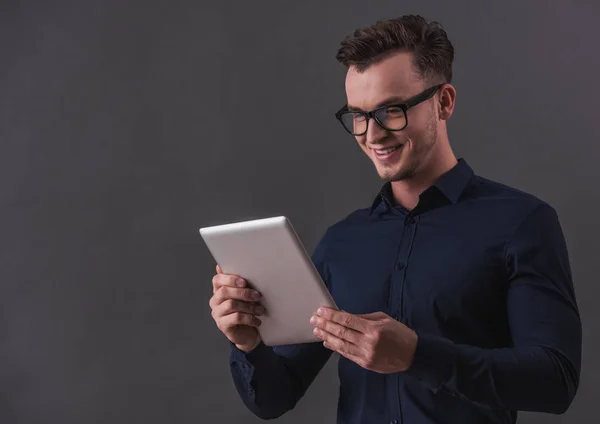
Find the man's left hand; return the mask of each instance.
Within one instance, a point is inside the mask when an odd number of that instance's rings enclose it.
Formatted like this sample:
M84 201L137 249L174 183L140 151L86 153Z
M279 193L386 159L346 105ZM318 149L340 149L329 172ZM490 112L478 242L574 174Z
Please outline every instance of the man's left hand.
M406 371L411 365L416 347L418 336L413 330L382 312L377 312L369 314L355 315L349 313L328 308L320 308L310 321L313 326L315 335L321 339L325 347L335 351L366 369L380 373L389 373Z

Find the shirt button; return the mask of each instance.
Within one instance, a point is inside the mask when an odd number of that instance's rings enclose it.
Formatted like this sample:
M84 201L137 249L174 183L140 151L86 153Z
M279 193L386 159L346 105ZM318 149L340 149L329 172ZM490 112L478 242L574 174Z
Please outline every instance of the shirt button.
M391 424L397 424L400 422L397 420L393 420L392 419Z
M401 270L404 269L404 263L400 262L396 265L397 270Z

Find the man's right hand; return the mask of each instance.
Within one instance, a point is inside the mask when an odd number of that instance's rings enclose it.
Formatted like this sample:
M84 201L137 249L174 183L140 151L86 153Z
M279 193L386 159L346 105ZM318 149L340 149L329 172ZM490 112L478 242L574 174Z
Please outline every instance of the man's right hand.
M237 276L224 274L217 264L217 273L213 278L213 294L209 303L212 311L212 315L218 327L223 334L242 351L248 352L254 349L260 342L260 337L256 328L262 323L257 316L265 314L265 308L259 303L260 294L249 287L246 281Z

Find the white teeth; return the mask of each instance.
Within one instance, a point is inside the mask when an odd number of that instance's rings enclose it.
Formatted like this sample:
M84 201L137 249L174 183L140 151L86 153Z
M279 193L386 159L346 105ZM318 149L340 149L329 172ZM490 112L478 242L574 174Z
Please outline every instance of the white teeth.
M389 148L380 150L375 150L376 153L382 155L390 153L396 150L399 146Z

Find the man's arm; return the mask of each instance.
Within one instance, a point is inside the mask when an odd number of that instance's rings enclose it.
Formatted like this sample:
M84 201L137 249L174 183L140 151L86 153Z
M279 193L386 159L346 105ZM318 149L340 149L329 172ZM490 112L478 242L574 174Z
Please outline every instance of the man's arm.
M332 352L323 347L321 343L311 343L296 345L269 347L262 343L249 353L244 353L232 345L231 362L231 370L236 388L246 406L256 415L265 419L275 418L292 409L303 396L312 382L329 358Z
M319 372L327 362L332 352L319 342L284 346L268 347L261 342L256 348L247 353L240 350L232 343L230 361L231 371L235 386L245 405L257 416L266 419L276 418L295 407L297 403L303 396ZM325 265L323 239L312 254L312 260L321 277L325 283L329 280Z
M577 391L580 373L582 334L580 318L574 292L566 243L555 211L546 204L537 208L520 226L508 244L506 251L506 268L509 276L507 306L513 344L510 348L488 349L456 344L446 339L417 331L418 341L412 364L406 373L417 378L434 390L443 390L478 403L506 409L545 412L558 414L567 411Z

